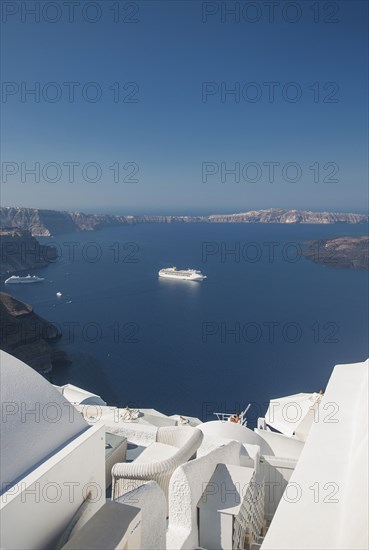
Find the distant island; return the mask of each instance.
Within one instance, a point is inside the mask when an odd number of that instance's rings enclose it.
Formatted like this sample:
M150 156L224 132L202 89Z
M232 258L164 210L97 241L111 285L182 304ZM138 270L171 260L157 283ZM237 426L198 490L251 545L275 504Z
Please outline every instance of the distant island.
M364 224L369 222L369 216L365 214L309 211L305 210L294 210L274 208L261 210L254 210L241 213L229 214L220 214L204 216L175 216L145 215L141 216L98 214L87 214L80 212L75 212L11 207L0 207L0 228L18 228L29 231L34 236L50 236L73 232L98 230L108 227L146 223L256 223L291 224Z
M308 248L303 251L303 255L307 258L317 263L323 264L329 267L361 269L369 270L369 237L365 236L356 236L354 237L338 237L317 241L312 241L304 243Z

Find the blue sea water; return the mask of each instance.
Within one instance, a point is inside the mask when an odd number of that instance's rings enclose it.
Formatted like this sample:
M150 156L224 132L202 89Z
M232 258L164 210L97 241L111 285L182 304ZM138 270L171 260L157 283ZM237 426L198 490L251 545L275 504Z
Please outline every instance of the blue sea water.
M366 226L323 225L197 224L152 224L111 228L96 232L70 234L41 241L59 247L59 261L33 272L47 279L40 285L19 285L3 288L33 306L36 312L59 325L64 333L58 345L73 359L72 365L54 370L53 381L58 384L69 382L99 394L110 404L156 408L168 414L179 413L209 420L213 411L236 411L250 402L249 421L252 425L257 416L264 414L269 399L302 391L324 390L334 364L360 361L368 357L368 272L349 269L339 269L316 264L299 256L300 242L333 236L365 234ZM159 268L173 265L199 269L209 277L202 283L158 279Z

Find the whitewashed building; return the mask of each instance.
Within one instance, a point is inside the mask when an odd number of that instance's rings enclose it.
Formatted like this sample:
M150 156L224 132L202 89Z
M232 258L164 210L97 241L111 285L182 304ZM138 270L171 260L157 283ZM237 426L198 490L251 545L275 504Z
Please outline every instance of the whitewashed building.
M348 549L363 550L368 548L368 362L335 366L325 394L297 394L280 400L281 413L275 400L269 404L275 415L259 419L255 431L238 422L224 421L201 422L197 419L175 415L170 417L152 409L132 410L107 406L100 397L70 385L54 387L28 366L8 354L1 352L1 463L1 549L118 549L167 550L194 549L199 547L253 550L304 549ZM301 416L293 417L285 411L292 406L301 408ZM311 406L302 405L304 396L312 402ZM107 486L113 481L113 501ZM280 433L270 430L277 425Z

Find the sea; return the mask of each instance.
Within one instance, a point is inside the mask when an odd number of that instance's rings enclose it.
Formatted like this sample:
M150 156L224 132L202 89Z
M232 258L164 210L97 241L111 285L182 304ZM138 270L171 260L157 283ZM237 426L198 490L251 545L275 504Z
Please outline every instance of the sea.
M301 255L305 242L343 235L363 235L367 228L359 225L206 224L184 223L130 225L39 239L42 243L52 245L58 249L58 259L45 268L31 272L46 279L42 284L1 286L16 297L32 305L35 311L61 328L63 336L56 346L68 353L73 363L53 369L51 381L56 384L71 383L98 394L110 405L154 408L165 413L199 417L203 421L215 419L214 412L238 412L251 403L248 415L249 426L254 425L258 416L264 416L269 399L302 392L324 391L335 364L360 362L368 357L368 271L335 268L335 258L324 254L324 246L315 246L323 262L315 263ZM200 269L208 278L202 282L175 281L157 277L160 268L171 267Z

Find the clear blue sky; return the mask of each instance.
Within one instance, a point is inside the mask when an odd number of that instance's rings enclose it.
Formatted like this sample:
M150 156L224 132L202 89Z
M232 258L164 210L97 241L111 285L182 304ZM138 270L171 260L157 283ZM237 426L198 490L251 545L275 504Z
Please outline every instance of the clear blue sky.
M21 10L36 2L3 2L2 45L2 157L3 167L2 205L131 213L235 212L258 208L281 207L320 210L365 211L368 205L367 140L368 3L363 0L333 3L304 1L295 3L300 14L292 7L283 12L286 2L277 2L274 17L265 3L180 1L94 2L102 12L82 0L76 8L72 23L65 3L59 1L60 13L47 2L41 2L40 21ZM114 182L113 163L120 163L120 181L136 171L135 182ZM114 102L111 86L119 81L121 98L139 99L135 102ZM39 162L40 183L24 171ZM240 86L240 97L221 95L221 89ZM40 86L39 103L32 94L23 96L25 89L36 86ZM97 90L102 92L99 102L88 102L82 94L82 87L91 99ZM239 163L240 181L222 171L235 167ZM267 82L276 82L274 102L269 100ZM67 82L76 82L75 97L69 102ZM274 182L268 181L269 162L276 162ZM95 167L86 163L99 164L101 181L93 183ZM242 11L234 16L223 9L238 5ZM120 7L120 21L114 22L113 5ZM72 182L68 181L71 162L77 162ZM202 95L204 82L213 83L207 86L208 95ZM292 103L293 94L302 92L301 98ZM58 91L62 94L58 101L50 102ZM292 182L300 169L299 181ZM88 81L97 84L86 88Z

